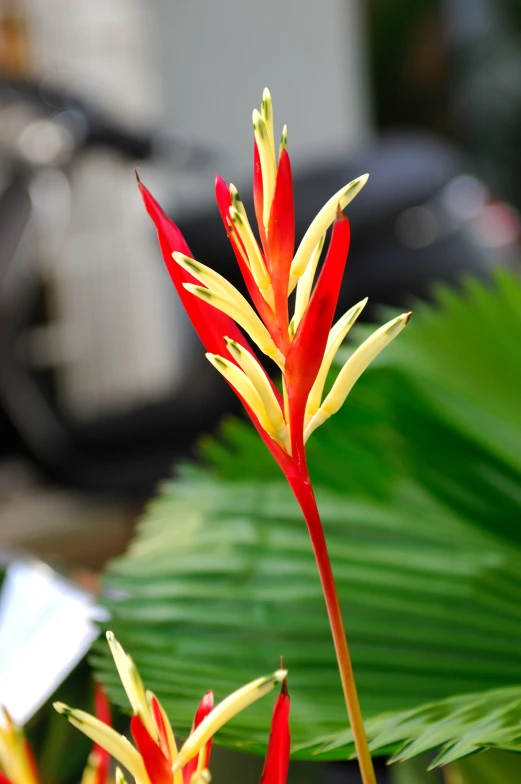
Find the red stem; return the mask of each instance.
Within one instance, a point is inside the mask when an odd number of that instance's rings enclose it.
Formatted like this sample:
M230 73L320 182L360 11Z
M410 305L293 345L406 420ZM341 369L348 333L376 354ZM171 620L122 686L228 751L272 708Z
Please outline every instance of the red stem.
M325 600L344 694L363 784L376 784L376 778L366 735L346 636L335 582L324 533L307 467L301 465L298 471L288 472L287 478L304 515L310 536L315 556Z

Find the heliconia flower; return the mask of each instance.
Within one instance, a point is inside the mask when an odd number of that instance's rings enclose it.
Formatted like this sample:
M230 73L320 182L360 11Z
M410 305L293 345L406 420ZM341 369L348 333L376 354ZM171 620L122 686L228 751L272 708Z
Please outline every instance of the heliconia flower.
M1 707L0 722L0 784L38 784L39 780L34 758L23 729L16 724L5 707Z
M22 728L15 724L6 709L2 707L2 717L0 721L0 784L39 784L39 777L33 753ZM82 777L82 784L105 784L108 780L110 757L103 747L94 744ZM102 687L97 684L95 688L95 711L100 721L110 724L111 719L110 708L108 701Z
M333 324L350 243L350 224L343 211L368 181L365 173L335 192L315 217L296 249L292 174L287 145L287 129L285 125L276 155L272 103L269 91L265 89L260 112L253 111L254 147L253 197L258 234L257 240L236 188L218 176L215 183L217 204L252 303L223 277L193 257L178 228L169 220L144 185L137 179L145 206L156 227L163 257L181 299L207 351L206 357L236 391L264 442L283 471L304 514L313 546L326 602L339 668L364 784L373 784L375 779L356 692L339 603L320 518L307 467L305 444L312 433L341 407L352 388L369 363L405 328L411 313L403 313L378 329L353 352L325 395L326 378L337 351L368 300L362 300ZM274 385L255 351L275 362L282 374L282 394ZM331 228L329 245L317 277L326 235ZM290 318L289 296L295 291L294 311Z
M165 711L153 693L145 689L140 676L131 657L125 652L112 633L108 632L107 637L119 675L133 711L130 727L135 746L125 737L119 734L100 718L95 717L81 710L71 708L60 702L54 704L55 709L66 716L71 724L80 730L120 763L135 779L136 784L207 784L210 779L208 768L212 739L214 735L225 723L242 710L272 690L278 683L284 684L287 670L280 669L269 675L257 679L239 689L215 706L213 692L209 691L205 694L196 712L189 737L179 750ZM125 777L119 766L116 771L116 784L125 784ZM273 731L278 735L284 731L280 728ZM282 722L277 718L276 727ZM289 760L289 744L286 752ZM272 756L282 753L277 750ZM273 784L279 783L273 778Z
M305 463L304 445L314 430L340 408L357 379L372 360L406 326L410 313L402 314L382 327L360 347L344 366L326 397L323 393L326 376L338 349L368 300L362 300L332 326L350 242L349 222L342 211L365 185L369 175L358 177L334 194L314 219L296 250L292 176L287 144L287 127L283 131L277 158L274 141L272 100L269 91L264 90L261 110L253 113L254 141L254 202L260 242L256 238L236 188L216 177L217 203L254 307L222 276L193 257L179 230L166 216L143 184L139 185L146 207L156 226L164 258L178 292L207 351L207 358L234 389L243 402L260 434L286 475ZM280 368L282 375L282 396L278 391L252 349L252 345ZM328 249L316 284L315 278L327 232L331 226L332 231ZM294 311L290 319L288 297L296 289Z

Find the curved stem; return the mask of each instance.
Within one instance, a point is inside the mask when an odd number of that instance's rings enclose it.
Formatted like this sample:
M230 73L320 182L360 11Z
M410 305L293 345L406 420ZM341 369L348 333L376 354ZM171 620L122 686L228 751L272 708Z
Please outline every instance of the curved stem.
M324 595L345 699L363 784L376 784L376 778L366 735L346 636L335 582L323 529L310 479L306 468L304 473L300 471L288 476L288 480L306 520L315 556Z

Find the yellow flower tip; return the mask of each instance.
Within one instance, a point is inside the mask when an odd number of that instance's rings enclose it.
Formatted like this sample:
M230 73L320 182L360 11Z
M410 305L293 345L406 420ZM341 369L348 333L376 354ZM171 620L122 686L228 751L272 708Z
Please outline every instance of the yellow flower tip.
M261 116L265 123L269 136L272 137L273 127L273 107L271 95L269 89L265 88L263 92L261 107Z
M178 251L174 251L172 254L172 258L181 266L189 271L198 271L200 268L197 262L192 258Z
M116 784L127 784L127 780L123 772L119 766L117 766L115 772L115 778Z
M287 670L279 669L270 675L261 677L247 684L230 695L217 705L203 720L188 738L180 750L177 758L171 767L174 774L183 768L189 760L198 754L205 744L225 723L254 702L266 695L279 683L283 682L287 675Z
M196 295L204 299L209 300L212 298L212 292L208 288L194 284L185 282L182 284L185 289L191 293Z
M243 352L242 348L238 342L226 336L225 335L224 340L226 345L229 350L234 357L237 358L241 356Z
M72 709L64 703L59 701L57 701L53 703L53 708L60 714L65 715L69 715L72 711Z
M408 323L413 312L407 312L399 316L390 323L387 329L387 334L391 339L401 332Z
M338 215L338 206L342 211L353 200L367 182L369 175L364 174L347 184L331 197L328 202L324 205L310 225L303 238L295 254L291 267L289 294L292 291L298 280L304 273L312 256L315 247L320 238L327 230Z
M280 141L279 146L279 160L282 153L287 147L288 139L288 132L287 125L284 125L282 132Z
M234 224L238 224L242 225L243 221L242 215L241 214L237 208L233 205L229 207L229 213L230 217Z
M264 123L260 113L257 109L254 109L252 115L252 119L254 130L260 133L262 137L262 130L264 126Z
M210 772L206 767L203 770L197 771L193 774L191 779L190 784L210 784L211 780L211 776Z

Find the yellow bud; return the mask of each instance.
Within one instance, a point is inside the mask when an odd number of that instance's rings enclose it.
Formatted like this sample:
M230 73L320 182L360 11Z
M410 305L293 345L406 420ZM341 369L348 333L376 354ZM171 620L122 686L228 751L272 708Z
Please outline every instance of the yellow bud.
M292 320L293 328L293 336L296 331L309 302L316 270L324 244L326 235L323 234L314 248L307 266L297 285L294 316Z
M335 219L338 209L343 210L360 191L368 180L369 175L365 174L351 182L331 197L317 215L307 230L298 248L291 265L289 293L293 290L298 280L303 274L311 258L314 249L320 238L324 234Z
M261 167L263 187L263 223L266 230L268 229L271 209L275 189L276 175L276 165L274 148L268 129L264 120L258 111L254 110L252 117L255 137L259 153Z
M368 299L367 297L346 312L337 322L330 331L323 360L313 386L308 397L306 408L306 412L307 422L316 412L320 406L324 387L331 364L341 344L352 326L355 322L367 303Z
M305 441L313 431L335 413L339 410L355 383L370 363L403 329L409 321L411 313L404 313L378 329L358 347L343 367L333 385L331 390L318 410L311 418L305 429Z
M279 683L283 682L287 674L287 670L278 670L271 675L262 677L255 680L233 693L216 706L205 718L193 732L180 750L178 759L171 769L175 772L180 769L195 756L213 735L228 721L245 708L268 693Z
M138 671L132 659L124 650L117 640L112 632L108 631L106 637L123 686L125 690L134 713L140 716L151 737L157 739L158 737L156 729L148 707L144 687Z
M81 710L72 709L60 702L56 702L53 706L57 712L66 716L71 724L81 731L95 743L99 744L103 748L131 773L139 784L148 784L148 779L141 756L131 743L123 736L119 735L116 731L95 717Z
M287 452L291 454L288 429L277 399L264 369L252 354L235 341L225 336L226 344L230 352L241 368L250 380L260 397L263 404L270 427L264 427L274 439L283 445Z

